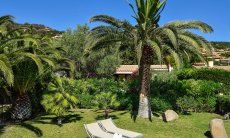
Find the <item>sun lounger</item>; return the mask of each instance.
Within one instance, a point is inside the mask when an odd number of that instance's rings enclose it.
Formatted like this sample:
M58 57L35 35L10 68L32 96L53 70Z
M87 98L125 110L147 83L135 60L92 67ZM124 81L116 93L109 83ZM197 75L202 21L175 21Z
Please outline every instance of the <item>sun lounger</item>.
M109 133L108 133L103 130L102 129L99 125L98 123L92 123L90 124L84 124L85 129L87 133L90 138L113 138L113 134Z
M143 134L131 131L126 130L116 127L111 118L109 119L98 121L99 125L105 130L110 133L115 134L115 133L122 134L123 137L132 138L138 138L143 137Z

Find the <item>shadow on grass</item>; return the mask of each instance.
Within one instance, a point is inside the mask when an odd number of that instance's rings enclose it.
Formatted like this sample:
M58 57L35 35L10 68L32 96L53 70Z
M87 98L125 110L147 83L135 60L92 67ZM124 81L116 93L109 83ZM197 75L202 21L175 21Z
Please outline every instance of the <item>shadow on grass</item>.
M129 112L127 111L123 111L125 112L120 113L120 115L123 115Z
M38 117L37 119L32 120L32 122L36 123L45 124L58 125L57 122L58 117L46 116L40 116L42 117ZM84 117L82 117L78 114L67 114L69 115L65 115L63 118L62 122L63 124L73 122L75 122L80 120Z
M20 123L22 124L18 125L29 130L33 132L38 136L36 137L40 137L44 135L43 134L41 130L37 127L34 126L30 124L24 123Z
M102 115L98 115L94 118L97 120L101 120L105 119L105 115L103 113ZM114 120L119 118L115 115L109 115L108 119L109 118L112 118Z
M210 131L207 131L203 134L208 138L212 138L211 133Z
M0 125L0 137L5 131L5 125Z
M39 137L43 136L42 130L40 129L39 128L27 123L21 123L19 124L14 124L17 126L22 127L31 131L36 134L37 137ZM0 137L5 131L5 129L6 125L0 125Z
M136 110L132 110L131 113L131 120L132 118L135 123L136 121L136 119L138 115L138 111Z

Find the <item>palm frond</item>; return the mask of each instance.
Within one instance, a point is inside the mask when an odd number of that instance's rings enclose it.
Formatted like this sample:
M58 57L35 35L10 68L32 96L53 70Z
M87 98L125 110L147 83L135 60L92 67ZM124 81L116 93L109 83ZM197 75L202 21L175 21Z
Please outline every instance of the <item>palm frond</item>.
M11 67L10 62L7 57L3 54L0 54L0 73L2 72L4 76L6 81L9 85L13 85L14 79L14 77L13 72Z
M182 30L183 28L184 30L191 29L195 29L200 30L205 33L209 33L213 32L213 28L209 25L203 22L199 21L174 21L176 22L172 22L165 25L166 27L170 27L177 28Z

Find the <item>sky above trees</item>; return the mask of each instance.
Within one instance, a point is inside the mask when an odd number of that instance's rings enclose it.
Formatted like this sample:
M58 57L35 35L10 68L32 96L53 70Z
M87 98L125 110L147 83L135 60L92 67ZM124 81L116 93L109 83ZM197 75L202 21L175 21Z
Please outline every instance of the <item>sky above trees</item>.
M126 19L133 23L134 23L134 19L130 16L133 14L131 10L128 5L127 0L41 0L37 1L25 0L2 0L0 3L0 16L8 14L15 16L15 21L21 23L26 23L24 22L42 24L60 30L65 30L68 28L76 28L77 24L83 24L87 23L91 27L98 25L94 23L90 25L89 18L95 15L100 14L106 14L111 15L120 19ZM169 0L163 12L160 24L164 24L171 21L180 20L200 20L205 22L211 25L214 29L214 33L204 35L208 40L217 41L230 41L230 15L229 17L230 10L229 6L230 2L229 0L222 0L218 1L212 0ZM134 0L129 0L130 2L134 2Z

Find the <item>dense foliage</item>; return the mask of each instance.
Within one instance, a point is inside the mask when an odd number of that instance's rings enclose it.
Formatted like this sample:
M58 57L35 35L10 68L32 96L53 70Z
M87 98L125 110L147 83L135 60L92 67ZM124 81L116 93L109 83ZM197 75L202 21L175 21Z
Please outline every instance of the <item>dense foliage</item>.
M120 53L118 53L118 48L111 45L109 47L102 50L88 53L88 48L87 50L86 44L88 39L87 36L89 32L90 31L88 26L86 25L78 25L76 29L69 29L65 32L63 33L61 38L57 38L55 42L55 45L59 47L64 47L67 51L64 56L69 58L75 61L76 69L75 77L78 78L82 78L96 76L96 75L101 76L112 76L117 66L119 66L121 63Z
M152 89L152 106L153 110L158 111L165 111L165 108L170 108L184 112L192 111L197 112L212 112L217 111L215 112L225 113L229 111L228 107L230 106L229 97L230 99L229 84L228 78L229 72L223 70L205 69L185 69L178 72L168 74L162 73L164 74L159 74L152 79L151 87Z
M215 82L219 82L227 85L230 85L230 72L225 70L213 69L204 68L200 69L190 68L189 69L185 69L181 71L179 71L177 75L179 80L188 79L205 80L210 80Z
M113 79L108 79L104 78L102 79L98 79L94 78L96 79L89 79L73 80L69 80L72 82L68 84L64 84L63 88L64 87L70 91L74 93L75 96L78 97L79 101L77 105L80 108L96 108L103 109L106 107L104 106L109 107L112 109L124 109L128 107L129 105L129 98L127 95L127 85L123 82L118 82ZM102 99L102 97L109 100L107 104L100 100L98 99ZM113 97L113 100L111 101L110 97ZM107 97L109 96L110 98ZM111 104L114 103L116 104Z

